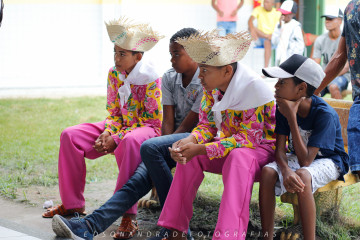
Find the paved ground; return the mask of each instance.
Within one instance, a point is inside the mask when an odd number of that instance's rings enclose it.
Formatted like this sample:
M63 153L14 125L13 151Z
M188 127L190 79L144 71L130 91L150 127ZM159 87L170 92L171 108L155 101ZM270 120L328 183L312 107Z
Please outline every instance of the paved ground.
M1 213L0 214L0 239L13 240L17 239L22 240L34 240L41 239L45 240L64 239L62 238L56 237L51 228L51 219L45 219L41 217L43 210L39 207L35 207L5 199L0 198ZM112 236L113 232L117 230L117 225L114 224L108 228L107 231L96 237L93 239L113 240ZM154 235L157 231L142 230L144 231L139 231L138 235L133 238L135 240L142 240ZM149 224L144 223L150 221L143 221L141 225L145 226Z

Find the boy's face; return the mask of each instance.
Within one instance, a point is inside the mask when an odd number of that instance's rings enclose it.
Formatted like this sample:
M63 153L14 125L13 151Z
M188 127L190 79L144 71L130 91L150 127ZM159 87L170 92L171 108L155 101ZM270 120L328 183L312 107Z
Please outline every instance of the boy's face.
M266 11L271 11L274 5L274 4L273 0L264 0L264 7Z
M293 18L295 14L291 13L292 14L282 14L281 19L282 17L282 20L286 23L290 22Z
M301 84L297 85L296 86L292 78L279 78L279 79L275 85L275 98L282 98L287 100L294 101L298 100L301 96L299 94L299 88Z
M341 22L342 24L342 19L340 18L327 18L326 16L325 22L325 26L328 31L335 30L333 29L340 28Z
M114 45L114 60L116 68L117 71L121 72L125 71L128 75L135 66L141 59L142 58L142 54L140 53L133 54L133 52L128 50L126 50L116 45Z
M221 67L209 66L210 65L199 64L200 71L199 76L202 85L206 91L210 91L216 88L225 91L231 79L232 73L233 72L229 73L229 66L231 70L233 68L229 65Z
M171 42L169 46L169 50L171 57L170 61L171 61L173 67L177 73L183 73L195 67L193 66L198 64L192 60L181 45L175 42Z

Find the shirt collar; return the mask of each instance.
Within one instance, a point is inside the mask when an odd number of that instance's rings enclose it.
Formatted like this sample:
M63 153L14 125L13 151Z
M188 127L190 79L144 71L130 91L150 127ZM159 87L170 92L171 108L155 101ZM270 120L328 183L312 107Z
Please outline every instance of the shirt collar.
M189 85L193 84L200 85L201 83L199 78L198 78L200 71L199 67L198 67L190 83L189 84ZM176 78L176 84L182 85L182 75L181 73L177 73Z

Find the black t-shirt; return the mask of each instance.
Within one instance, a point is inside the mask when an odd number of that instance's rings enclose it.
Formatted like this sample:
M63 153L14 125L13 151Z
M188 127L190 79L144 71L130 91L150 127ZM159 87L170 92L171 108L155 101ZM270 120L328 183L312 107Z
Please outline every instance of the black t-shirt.
M348 166L349 158L344 149L344 145L341 133L341 127L338 115L335 110L320 97L314 95L310 98L312 99L311 108L307 117L303 118L297 116L297 122L305 142L309 146L316 147L320 149L315 159L322 158L329 158L341 169L341 174L339 178L343 180L343 175L347 173L349 169L349 164ZM277 109L276 112L276 125L275 132L278 134L289 136L289 150L294 153L290 129L287 120Z

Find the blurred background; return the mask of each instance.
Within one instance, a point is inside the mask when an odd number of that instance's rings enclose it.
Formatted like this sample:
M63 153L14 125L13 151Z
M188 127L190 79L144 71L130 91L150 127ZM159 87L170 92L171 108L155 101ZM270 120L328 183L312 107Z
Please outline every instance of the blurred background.
M113 45L109 40L104 22L124 15L142 22L149 22L154 28L167 37L145 55L146 58L152 58L161 73L171 67L169 59L168 45L170 37L177 31L184 27L192 27L203 30L213 30L216 26L216 13L211 6L211 0L62 0L5 0L4 17L0 32L0 98L15 97L44 97L94 95L106 95L106 79L108 70L113 64ZM349 0L298 0L300 8L298 18L303 24L305 32L310 32L318 35L323 33L323 23L319 15L328 9L340 7L343 11ZM252 46L243 61L260 74L263 64L263 49L254 49ZM244 6L238 11L237 30L247 30L247 23L255 1L251 0L245 0Z

